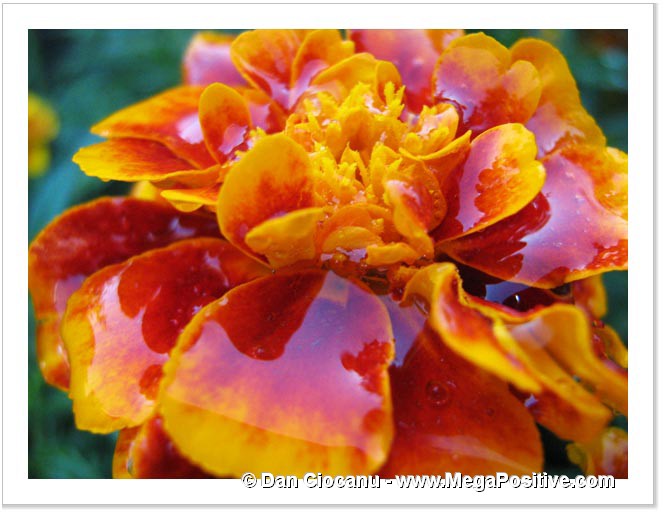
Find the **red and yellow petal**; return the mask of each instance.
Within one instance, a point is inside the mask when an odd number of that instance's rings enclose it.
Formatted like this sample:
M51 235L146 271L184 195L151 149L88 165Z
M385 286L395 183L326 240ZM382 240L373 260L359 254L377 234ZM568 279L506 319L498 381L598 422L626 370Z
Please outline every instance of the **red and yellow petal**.
M109 140L80 149L73 158L74 162L79 165L82 171L88 175L107 181L116 180L132 182L144 180L155 181L163 180L165 176L174 172L190 170L191 166L188 162L178 157L160 142L130 138L114 138Z
M206 88L201 96L199 106L199 116L206 146L208 150L218 163L222 164L234 158L236 152L246 150L248 145L249 132L252 126L250 112L245 100L238 92L224 84L212 84Z
M201 188L178 188L168 189L161 191L161 197L169 202L174 207L180 211L187 212L192 212L204 207L214 213L221 185L217 184Z
M247 81L252 85L268 94L274 101L286 111L290 106L291 67L302 41L299 33L292 30L255 30L240 34L233 42L231 46L231 58L236 67Z
M465 162L444 180L443 190L448 203L447 215L443 222L433 233L435 241L451 239L480 230L512 215L531 202L541 189L545 181L545 171L543 165L534 158L537 152L534 136L520 124L507 124L487 130L471 142L469 154Z
M537 421L562 438L579 441L588 441L598 435L611 419L612 413L600 400L605 400L620 409L625 408L627 383L625 373L607 365L594 354L590 325L583 312L571 306L558 304L525 314L512 314L502 309L496 309L488 303L476 302L461 290L461 281L453 264L445 263L430 266L417 272L406 286L405 298L424 299L429 306L429 322L450 349L474 364L512 384L525 394L526 404ZM595 392L590 392L574 380L574 375L582 378Z
M142 424L153 411L163 365L183 328L198 311L233 287L268 273L266 269L220 239L200 238L181 242L136 256L123 263L106 267L88 278L69 300L61 329L71 368L70 394L77 427L96 432L106 432Z
M220 234L214 219L193 215L185 215L159 203L130 198L104 198L71 209L50 223L35 239L29 248L29 286L38 322L37 352L40 368L47 382L66 391L69 384L69 366L60 335L60 322L71 294L78 289L87 276L108 265L120 262L134 255L184 239L199 236L215 236Z
M376 296L359 285L330 273L313 270L272 276L238 287L200 312L186 328L165 370L165 378L160 397L160 410L165 422L165 429L181 452L194 463L213 474L238 476L246 472L301 475L313 471L329 474L366 474L377 470L386 459L393 433L388 366L393 358L393 338L388 313Z
M391 62L397 67L406 87L406 105L413 113L419 113L423 106L432 103L431 81L436 62L442 51L455 39L463 35L463 30L349 30L349 37L356 45L356 52L367 52L380 59Z
M217 207L217 215L221 231L228 240L252 255L256 255L245 242L245 238L252 229L267 221L301 209L314 207L313 176L310 159L305 150L285 135L278 134L261 138L229 171L220 192Z
M542 84L542 92L536 109L526 125L536 135L539 151L539 158L565 145L573 143L585 143L604 146L606 141L600 128L582 106L578 90L565 58L555 47L545 41L532 39L521 39L511 49L511 57L513 61L527 61L537 68Z
M156 141L168 147L176 156L189 162L194 167L205 168L216 164L205 145L198 115L199 98L204 89L200 86L180 86L118 111L93 127L92 133L109 138L135 138Z
M567 451L569 459L580 467L586 475L611 475L616 479L628 479L628 435L624 430L613 427L607 429L595 440L587 444L574 443L567 446Z
M457 260L499 278L545 288L552 288L562 284L612 270L625 270L627 266L627 221L625 213L627 162L613 151L589 146L568 147L549 156L544 161L547 177L543 188L533 201L516 214L474 234L444 243L440 248Z
M511 62L510 52L491 37L481 33L468 35L455 39L442 54L437 63L433 78L433 88L435 100L441 102L450 102L457 106L462 119L461 130L472 130L475 135L494 126L511 122L526 123L536 110L541 95L542 85L538 71L529 61L521 60Z
M209 474L187 461L177 450L163 428L163 422L160 416L154 416L140 426L124 429L119 432L113 459L113 479L198 479L213 478Z
M209 32L200 32L193 37L185 53L183 64L184 84L205 86L217 82L232 86L238 86L247 84L233 64L230 54L230 49L234 36Z
M542 470L543 452L538 431L529 412L511 393L507 384L477 367L450 350L426 322L422 313L414 306L400 306L392 300L384 298L389 309L396 339L396 359L390 370L396 432L388 461L379 474L389 478L397 474L440 474L460 472L468 475L504 473L515 474L528 474Z

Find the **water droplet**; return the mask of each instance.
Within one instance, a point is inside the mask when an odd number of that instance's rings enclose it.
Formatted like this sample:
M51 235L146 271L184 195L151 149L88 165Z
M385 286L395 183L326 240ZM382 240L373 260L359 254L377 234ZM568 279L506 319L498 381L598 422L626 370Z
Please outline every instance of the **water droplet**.
M426 391L428 399L433 406L438 407L442 407L449 402L450 396L448 388L439 382L437 381L429 381L426 387Z
M488 416L491 417L494 415L495 411L493 408L487 408L485 411Z

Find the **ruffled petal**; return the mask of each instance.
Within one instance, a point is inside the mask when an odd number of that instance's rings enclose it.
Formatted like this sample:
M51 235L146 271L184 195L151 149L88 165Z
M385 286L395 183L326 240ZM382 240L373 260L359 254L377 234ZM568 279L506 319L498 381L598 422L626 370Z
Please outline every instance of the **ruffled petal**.
M534 159L537 151L534 136L520 124L506 124L487 130L471 142L469 154L464 164L444 179L443 191L448 202L448 211L445 219L432 235L436 242L475 232L493 224L514 214L533 200L545 182L545 171L543 165Z
M627 266L627 220L624 216L627 197L627 162L623 154L595 147L578 146L566 148L551 155L544 161L547 177L542 190L529 205L514 215L474 234L442 244L440 248L457 260L499 278L545 288L553 288L565 283L612 270L625 270Z
M249 133L251 126L251 116L246 102L240 94L233 89L223 84L212 84L206 88L201 96L199 106L199 116L206 146L213 157L221 164L235 157L236 151L247 150Z
M576 304L584 308L590 316L596 319L600 319L606 315L607 311L607 296L602 279L602 275L595 275L572 283L572 293Z
M432 104L431 80L435 65L440 54L453 40L463 35L463 30L450 29L452 30L349 30L349 37L356 45L356 52L367 52L380 59L391 62L397 67L406 87L406 105L413 113L419 113L423 106Z
M310 159L305 150L285 135L277 134L260 139L231 169L227 175L219 195L217 214L221 231L228 240L252 255L256 255L251 250L245 241L245 237L253 228L266 221L300 209L314 207L313 180Z
M221 185L215 184L210 186L202 188L178 188L163 190L161 193L162 198L166 199L171 205L180 211L187 212L192 212L204 206L214 213Z
M285 110L289 109L290 103L291 67L301 43L301 36L294 30L255 30L240 34L233 42L231 46L231 59L244 78L255 87L265 92L279 105Z
M162 367L183 328L198 311L233 287L268 273L266 269L220 239L203 238L184 241L134 257L123 263L106 267L88 278L69 300L61 329L71 366L71 381L69 394L72 399L76 423L79 428L97 432L108 432L141 424L152 414L162 372Z
M104 198L71 209L50 223L35 239L29 248L29 286L38 322L37 352L40 368L47 382L66 391L69 384L69 366L60 334L60 322L71 294L78 289L87 276L108 265L120 262L134 255L184 239L199 236L215 236L220 234L214 219L193 215L185 215L158 203L129 198Z
M279 274L238 287L200 312L185 330L166 368L160 403L166 430L176 445L188 459L214 474L238 476L246 472L301 475L313 471L329 474L366 474L375 471L385 461L393 435L392 410L387 367L393 358L393 338L388 313L376 296L361 286L332 274L314 270L300 273Z
M542 84L542 92L535 112L526 124L528 129L535 133L539 151L539 158L567 144L574 143L588 143L605 147L606 141L600 128L582 106L578 90L565 58L555 47L545 41L532 39L521 39L511 49L512 61L528 61L538 70Z
M590 325L583 312L571 306L558 304L522 314L495 308L486 302L476 302L461 290L461 281L453 264L445 263L430 266L417 272L406 286L405 299L424 299L429 306L429 321L444 343L452 350L472 363L512 384L524 393L525 403L537 421L565 440L588 441L598 435L611 419L612 413L599 399L605 400L620 408L625 408L627 384L624 372L609 366L594 354ZM591 393L574 380L573 375L579 375L596 393Z
M177 450L164 430L161 417L154 416L140 426L121 430L117 439L113 461L113 479L203 479L212 477L204 471L187 461Z
M425 321L423 314L414 306L400 306L389 298L383 297L390 313L396 340L396 359L390 370L396 434L388 461L379 474L389 478L397 474L440 474L460 472L471 475L505 472L511 474L529 474L542 470L543 454L539 433L529 412L510 392L507 384L475 366L451 351Z
M136 138L156 141L166 146L177 156L190 162L194 167L205 168L216 163L206 148L198 116L199 98L204 88L199 86L180 86L118 111L90 129L95 134L109 138Z
M74 162L79 165L82 171L90 176L97 177L105 181L116 180L132 182L142 180L157 181L162 180L169 174L174 172L190 170L192 166L186 161L179 158L164 145L154 141L126 138L114 138L109 140L80 149L73 158Z
M234 36L207 32L196 33L192 39L186 51L183 62L184 83L192 85L207 85L217 82L232 86L238 86L247 84L233 64L230 54L230 49Z
M626 432L616 427L608 429L594 441L588 444L571 444L566 447L569 459L580 467L586 475L611 475L616 479L628 479L628 436Z
M494 39L481 33L468 35L455 39L442 54L437 63L433 79L434 100L441 102L450 102L457 106L462 119L461 131L472 130L475 135L494 126L511 122L526 123L536 110L541 95L542 85L538 70L528 61L520 60L511 62L510 52Z

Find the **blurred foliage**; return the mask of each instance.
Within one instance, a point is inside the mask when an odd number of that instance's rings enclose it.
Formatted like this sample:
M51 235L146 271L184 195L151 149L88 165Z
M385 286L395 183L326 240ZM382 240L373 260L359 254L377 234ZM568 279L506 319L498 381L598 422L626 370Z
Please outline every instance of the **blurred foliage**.
M181 77L180 59L194 30L30 30L29 35L29 89L52 102L61 120L61 131L53 145L53 161L47 175L29 182L29 237L30 241L50 221L68 207L102 195L126 193L127 185L108 183L84 176L70 160L79 148L97 141L88 128L114 111L178 84ZM74 427L70 401L66 394L45 384L36 364L34 339L35 331L34 315L30 304L29 401L29 478L110 478L115 435L103 436L77 431ZM579 86L584 104L605 131L610 145L627 151L627 31L485 30L507 46L523 37L541 37L554 43L566 57ZM627 273L614 272L605 276L610 308L607 320L627 342ZM563 454L563 444L548 432L542 432L550 472L572 471Z

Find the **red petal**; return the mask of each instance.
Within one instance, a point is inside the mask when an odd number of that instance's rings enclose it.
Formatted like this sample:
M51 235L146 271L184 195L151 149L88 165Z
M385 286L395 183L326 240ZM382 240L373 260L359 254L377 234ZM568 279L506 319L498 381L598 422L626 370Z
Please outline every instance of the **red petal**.
M610 150L579 146L565 149L550 156L544 161L548 177L542 190L530 204L514 215L477 233L443 244L442 248L455 259L499 278L545 288L552 288L568 282L611 270L622 270L627 268L627 220L623 218L625 214L627 179L627 163L622 157Z
M218 227L213 219L179 213L168 207L152 202L129 198L105 198L71 209L49 224L32 243L29 250L29 285L38 322L38 357L41 370L47 382L66 390L69 383L69 368L60 336L60 321L70 295L77 290L87 276L108 265L123 261L133 255L183 239L199 236L212 236L219 235Z
M448 349L426 322L420 311L414 307L399 307L395 302L384 298L390 312L396 340L396 359L390 370L396 434L388 461L380 473L384 478L398 474L439 474L459 472L470 475L498 473L527 474L542 470L543 457L539 434L531 416L521 403L511 394L506 383L481 370Z
M307 472L368 474L377 469L385 460L393 432L387 368L393 357L392 333L386 309L373 294L352 282L317 270L299 273L279 274L238 287L200 312L183 334L166 369L160 404L166 430L184 455L205 469L219 475L240 475L246 472L302 475Z
M379 59L392 62L398 69L406 88L406 105L413 113L419 113L424 105L432 104L431 80L435 65L439 56L452 40L463 35L465 31L459 30L349 30L349 38L355 42L357 52L369 52Z
M210 32L203 32L195 35L189 45L186 51L183 64L184 82L191 85L207 85L218 82L231 86L244 85L245 81L233 64L230 55L230 49L234 36L218 34Z
M121 110L115 113L93 127L92 132L103 137L148 139L162 143L179 157L188 161L196 167L205 168L216 163L207 151L198 117L199 98L204 88L197 86L181 86L165 92Z
M535 111L540 97L542 85L538 72L532 64L526 61L511 62L509 51L495 40L481 33L464 36L453 41L440 57L434 75L434 95L436 101L454 103L458 108L463 121L460 129L460 133L470 129L477 134L494 126L511 122L526 123Z
M88 278L69 300L61 329L71 366L70 396L72 400L77 427L97 432L106 432L143 423L152 412L164 364L182 329L199 310L235 286L265 274L269 271L220 239L202 238L184 241L134 257L123 263L106 267Z
M161 417L155 416L139 427L124 429L120 431L116 445L113 461L113 477L128 479L132 478L161 479L198 479L211 478L211 476L186 460L177 450L164 430Z

